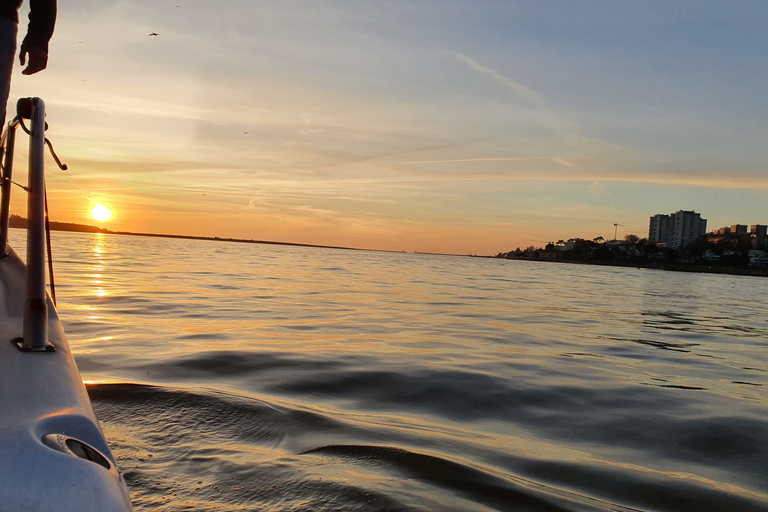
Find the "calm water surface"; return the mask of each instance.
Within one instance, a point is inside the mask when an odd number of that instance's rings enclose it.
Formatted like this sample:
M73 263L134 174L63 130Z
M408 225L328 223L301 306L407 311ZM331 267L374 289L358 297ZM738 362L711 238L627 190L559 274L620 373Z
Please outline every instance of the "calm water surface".
M79 367L138 511L388 511L626 511L766 511L768 502L768 279L502 260L68 233L52 234L59 311ZM23 251L23 231L11 230L15 249Z

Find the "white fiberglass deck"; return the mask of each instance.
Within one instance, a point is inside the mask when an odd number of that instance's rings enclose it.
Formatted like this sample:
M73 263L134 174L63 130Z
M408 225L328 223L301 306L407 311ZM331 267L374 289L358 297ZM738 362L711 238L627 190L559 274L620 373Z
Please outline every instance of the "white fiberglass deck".
M0 511L68 512L106 512L131 510L126 487L115 466L112 456L99 427L53 305L48 298L48 340L56 349L51 352L23 352L10 340L22 336L25 295L25 265L9 247L7 256L0 258Z

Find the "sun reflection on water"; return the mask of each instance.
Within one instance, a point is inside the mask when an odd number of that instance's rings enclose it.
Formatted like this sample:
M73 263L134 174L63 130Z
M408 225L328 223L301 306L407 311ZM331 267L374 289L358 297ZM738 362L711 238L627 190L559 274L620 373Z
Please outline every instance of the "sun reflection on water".
M96 233L92 239L93 241L93 246L92 248L95 259L99 263L93 266L93 274L90 276L96 279L90 281L92 284L97 285L94 295L98 297L106 297L109 295L106 289L100 285L104 285L104 281L102 280L104 267L104 257L106 254L106 244L105 235L101 233Z
M124 415L124 421L108 415L109 440L120 439L119 446L136 446L157 438L155 459L138 462L135 453L123 450L125 470L147 473L158 460L185 461L193 450L212 450L209 460L251 461L263 444L232 444L228 428L249 429L261 400L284 411L303 411L265 426L287 434L285 445L305 447L331 443L361 444L371 439L455 462L491 473L509 467L504 477L517 478L516 464L526 464L524 474L548 483L553 469L608 475L640 485L656 481L684 490L696 487L765 501L765 490L750 484L761 439L753 431L764 428L749 411L765 412L765 396L766 283L752 279L517 262L430 258L92 234L54 233L62 321L80 370L91 392L101 393L96 405ZM728 459L700 439L705 435L744 450ZM322 477L355 482L348 467L322 465ZM216 425L223 441L197 441L198 425ZM185 430L172 422L192 414L204 420ZM289 427L300 420L302 436L293 440ZM148 386L98 388L109 383L152 384ZM724 302L735 313L732 323L723 319ZM190 443L179 450L175 428ZM135 483L131 491L148 492L141 482ZM168 414L163 404L181 404ZM138 398L126 404L126 392Z

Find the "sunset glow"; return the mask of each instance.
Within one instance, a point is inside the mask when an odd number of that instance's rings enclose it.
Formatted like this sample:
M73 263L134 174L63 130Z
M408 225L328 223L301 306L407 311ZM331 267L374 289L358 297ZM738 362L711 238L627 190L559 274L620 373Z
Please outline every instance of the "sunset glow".
M46 101L50 138L72 171L47 174L52 219L63 222L109 221L113 230L264 240L375 249L486 255L573 237L614 237L614 223L623 224L617 235L648 235L650 215L682 209L699 211L711 227L768 223L764 207L768 156L765 84L768 73L760 58L767 43L768 4L763 2L709 3L698 8L663 2L620 5L589 2L471 2L424 0L407 8L386 2L230 2L224 16L219 4L81 0L60 3L47 71L26 77L16 65L9 105L32 91ZM81 207L82 197L106 197L120 205L119 215L93 217ZM24 211L21 195L13 199L15 212ZM29 2L24 2L19 17L26 19Z
M97 221L104 222L109 221L113 217L113 213L111 209L106 206L102 204L96 203L90 211L90 214L93 219Z

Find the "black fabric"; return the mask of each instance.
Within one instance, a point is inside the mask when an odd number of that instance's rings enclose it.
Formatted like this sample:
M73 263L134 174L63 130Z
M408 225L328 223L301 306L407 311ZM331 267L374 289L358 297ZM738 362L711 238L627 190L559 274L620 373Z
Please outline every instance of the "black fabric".
M56 0L30 0L30 6L29 23L27 31L27 35L24 40L23 45L31 45L48 52L48 43L53 33L56 17ZM0 0L0 16L8 18L18 22L18 10L22 3L22 0Z

